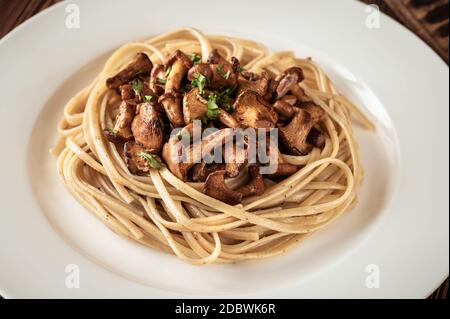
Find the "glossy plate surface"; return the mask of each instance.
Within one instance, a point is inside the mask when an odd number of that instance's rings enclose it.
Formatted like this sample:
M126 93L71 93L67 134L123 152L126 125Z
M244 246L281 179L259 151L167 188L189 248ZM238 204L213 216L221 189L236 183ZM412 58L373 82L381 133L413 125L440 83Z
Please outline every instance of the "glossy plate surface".
M232 21L227 15L201 13L199 8L209 8L206 1L180 3L144 1L74 1L80 11L80 29L69 29L65 24L67 3L61 3L31 19L0 41L0 84L3 89L0 110L1 151L0 170L0 219L0 291L5 297L139 297L150 298L177 297L345 297L427 297L448 275L448 102L448 67L418 38L382 14L379 29L368 28L366 7L354 1L306 1L258 2L257 12L252 1L215 2L213 12L227 12L234 6ZM193 26L207 33L218 33L254 39L265 44L272 50L294 50L299 57L311 56L324 68L342 92L361 105L377 126L376 134L355 128L366 173L358 207L286 254L278 257L258 262L200 267L187 265L174 257L147 249L119 237L107 229L74 200L57 179L55 161L47 151L56 141L56 124L68 99L91 81L111 52L123 43L152 36L182 26ZM80 289L70 289L65 286L67 265L76 264L80 270ZM373 271L379 272L380 288L368 288L367 281Z

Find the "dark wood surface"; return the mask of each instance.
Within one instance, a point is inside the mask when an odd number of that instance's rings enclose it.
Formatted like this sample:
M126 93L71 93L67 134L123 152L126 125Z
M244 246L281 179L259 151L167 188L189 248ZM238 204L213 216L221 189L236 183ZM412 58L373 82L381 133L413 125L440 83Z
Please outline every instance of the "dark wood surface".
M410 29L421 37L425 41L448 63L448 0L361 0L369 4L377 4L381 10ZM0 39L20 24L39 12L61 0L0 0ZM428 298L437 299L441 299L448 298L448 294L449 280L448 279Z

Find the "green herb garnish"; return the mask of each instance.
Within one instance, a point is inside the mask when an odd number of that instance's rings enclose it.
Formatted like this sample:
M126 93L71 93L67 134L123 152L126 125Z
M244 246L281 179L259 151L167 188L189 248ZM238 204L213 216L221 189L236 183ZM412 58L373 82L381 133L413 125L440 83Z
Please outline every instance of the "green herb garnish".
M194 53L193 53L189 55L190 60L192 61L194 65L197 65L201 63L201 57L198 55Z
M225 74L224 77L227 81L230 77L231 73L231 72L229 69Z
M220 109L218 105L217 104L217 94L213 93L215 94L211 94L208 96L207 105L207 110L203 117L202 118L202 122L206 123L210 120L214 120L218 117L220 113Z
M150 95L144 95L143 100L145 102L150 102L152 100L152 96Z
M193 76L193 78L191 82L191 85L194 89L194 87L198 87L198 89L201 96L202 94L207 80L205 76L199 73L194 73Z
M217 72L219 76L222 76L223 70L223 66L222 64L218 64L217 67Z
M107 128L104 130L113 134L117 134L117 130L116 130L112 128Z
M166 79L158 78L157 79L157 83L161 85L165 85L167 82L167 80Z
M228 88L220 92L219 93L217 97L217 104L224 108L228 113L232 113L234 110L232 106L232 105L234 101L232 97L231 96L235 90L236 86L231 87L233 88Z
M165 77L168 78L168 76L169 76L172 69L172 66L169 66L166 71L165 73Z
M140 95L143 85L142 81L139 79L133 79L132 83L131 81L132 88L135 94L136 95Z
M161 168L161 165L154 155L151 154L146 152L141 152L137 155L147 161L149 165L153 168L157 169Z

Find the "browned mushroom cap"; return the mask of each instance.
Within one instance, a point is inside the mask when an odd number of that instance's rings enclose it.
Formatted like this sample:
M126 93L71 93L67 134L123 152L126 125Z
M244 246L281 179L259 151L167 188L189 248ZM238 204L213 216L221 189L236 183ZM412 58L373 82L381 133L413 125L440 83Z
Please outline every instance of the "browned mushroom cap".
M165 92L179 91L181 84L182 79L185 77L188 71L192 66L192 62L186 54L179 50L176 50L168 60L166 64L166 70L170 67L170 71L167 77L165 88Z
M267 72L262 72L261 75L251 72L245 71L240 73L237 80L239 87L238 95L244 92L249 90L254 91L263 96L266 94L271 78Z
M219 54L217 50L213 50L208 58L208 63L204 63L194 66L189 70L188 75L188 80L193 80L197 73L203 75L206 79L205 87L210 89L217 90L226 87L231 87L235 85L237 80L237 77L234 66L236 59L232 60L233 64L229 62Z
M150 102L154 103L157 101L157 97L155 93L149 87L147 83L143 82L142 81L142 86L140 90L141 91L135 92L135 100L137 103L146 102Z
M165 88L165 94L160 97L159 101L163 106L171 124L175 127L180 127L184 126L183 115L181 101L181 96L178 92L180 88L182 80L186 75L188 71L192 66L192 62L186 54L179 50L177 50L171 55L166 64L166 70L170 71L167 77Z
M233 128L238 128L240 125L236 119L231 115L229 113L222 109L219 110L218 120L223 124L228 127Z
M233 87L237 82L237 76L234 72L233 67L229 62L220 62L217 64L211 64L210 67L213 75L210 81L206 83L206 87L211 89L218 90L225 87Z
M148 76L151 71L153 66L151 61L146 54L141 52L136 54L135 58L123 69L113 77L107 79L106 84L108 88L112 89L116 89L121 85L129 82L138 75L141 76Z
M193 120L202 118L207 110L207 101L200 94L198 88L195 88L190 91L184 95L183 100L183 114L184 122L186 125L192 122Z
M235 111L234 111L233 115L236 119L240 121L241 126L245 128L249 127L254 128L274 128L278 120L277 114L272 108L257 92L251 91L246 91L241 94L235 102L233 106Z
M163 79L165 76L165 70L164 65L160 64L156 64L153 68L150 75L149 86L150 89L158 96L162 95L164 91L162 87L158 85L158 79Z
M150 156L156 163L160 163L161 159L157 155L151 154L150 150L146 149L146 148L131 141L125 142L124 149L125 161L130 171L134 174L141 174L149 172L151 166L148 160Z
M235 56L231 57L231 63L234 73L239 74L237 73L241 72L241 65L239 59L238 60Z
M287 163L284 160L277 145L269 142L266 145L267 152L269 153L271 158L273 158L273 163L276 163L277 165L276 171L270 174L264 174L264 176L273 179L284 178L293 174L298 171L299 168L295 165Z
M226 128L214 132L204 137L203 138L201 142L202 157L203 159L206 155L211 153L215 148L222 147L222 146L225 142L233 139L236 134L236 130L231 128Z
M315 124L312 119L311 115L304 109L298 109L296 113L290 123L284 127L279 128L279 135L281 140L291 154L298 155L305 155L310 152L312 147L306 140L309 133L311 129Z
M156 110L156 106L151 103L142 103L139 108L139 114L135 116L131 126L132 131L136 142L140 144L147 149L152 153L158 153L161 149L164 142L164 132Z
M282 100L277 100L273 105L274 110L276 111L278 115L280 120L286 121L291 119L294 114L294 107L290 104Z
M307 142L311 144L316 147L320 148L324 147L326 140L325 135L320 131L314 127L313 127L309 133L307 137Z
M242 194L242 197L245 197L254 195L259 196L263 194L265 189L265 187L262 175L260 174L259 167L258 165L249 165L248 168L248 173L250 177L250 179L249 183L236 190Z
M186 154L186 159L182 160L181 158L183 150L182 145L177 137L171 137L169 141L164 144L162 152L162 157L167 166L172 173L178 178L183 181L187 181L188 173L189 169L195 164L193 161L192 156L191 149L188 148L185 150Z
M191 81L199 74L203 75L206 79L206 84L211 83L211 82L213 78L213 72L210 65L205 63L200 63L202 64L195 65L191 68L189 69L188 74L188 80Z
M290 92L291 90L292 95L293 95L301 102L312 102L312 99L306 95L306 94L302 88L297 85L293 86L292 85Z
M280 98L279 100L287 103L291 105L291 106L295 106L298 100L296 96L294 95L289 95L291 94L287 95L286 95ZM297 86L300 90L301 88Z
M123 101L127 100L131 100L135 98L135 94L133 89L131 85L129 84L124 84L119 87L121 98Z
M221 147L227 140L235 135L235 130L230 128L219 130L208 135L201 140L199 149L201 150L201 154L195 154L197 149L194 144L184 150L185 154L185 158L182 158L183 146L177 136L171 137L168 142L164 144L162 156L170 171L181 180L186 181L187 179L189 169L195 164L195 160L199 159L203 159L208 155L216 148ZM191 134L192 124L185 126L181 131L181 134Z
M183 114L182 110L181 101L181 94L172 91L165 93L159 98L159 102L163 105L164 109L169 120L174 127L180 127L184 126Z
M114 128L111 130L104 130L103 132L105 137L110 141L114 143L124 142L133 138L133 135L130 130L133 119L135 115L136 107L135 101L130 100L122 101L119 107L119 112L116 117Z
M299 67L292 67L287 69L281 74L276 78L276 82L278 83L276 87L276 98L278 99L282 97L288 93L291 89L304 79L303 70Z
M235 177L239 175L240 171L244 168L247 163L248 159L248 153L246 149L237 146L236 143L226 143L224 147L223 155L226 165L225 169L228 177Z
M214 198L226 203L230 205L235 205L241 202L242 198L242 193L231 190L225 185L225 181L224 179L226 174L226 170L220 170L209 174L205 182L203 192L207 195Z
M217 49L213 49L207 59L207 63L212 64L217 64L222 63L222 64L226 63L230 63L223 57L222 57Z
M224 168L224 164L215 163L209 164L203 162L201 163L195 164L190 171L191 177L192 175L191 180L195 182L205 182L209 174L219 170L223 170Z
M322 120L325 114L325 111L319 106L311 102L306 102L308 103L302 103L300 107L305 110L310 114L311 118L314 123L317 123Z

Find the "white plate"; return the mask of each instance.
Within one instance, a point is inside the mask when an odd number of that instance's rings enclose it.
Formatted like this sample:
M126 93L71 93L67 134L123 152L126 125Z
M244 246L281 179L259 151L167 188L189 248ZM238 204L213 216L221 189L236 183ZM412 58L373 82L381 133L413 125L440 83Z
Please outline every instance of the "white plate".
M239 297L340 297L344 298L426 297L448 276L449 260L448 185L448 116L449 94L448 67L422 41L382 14L379 29L368 28L366 7L354 1L224 1L211 3L207 1L162 1L73 1L79 6L81 28L71 30L65 26L67 2L57 5L31 19L5 37L0 43L0 86L2 90L0 113L0 150L0 200L2 204L0 230L0 287L2 295L9 297ZM274 50L292 49L300 56L311 56L323 66L342 91L364 107L377 126L377 132L372 134L356 129L366 175L357 208L285 255L260 262L200 267L186 265L174 257L150 250L116 236L82 208L65 190L57 179L54 159L47 152L56 140L55 128L65 102L92 79L110 52L125 42L158 34L185 25L194 26L204 31L252 38L264 43ZM80 271L80 288L66 288L66 265L76 264ZM379 275L379 288L370 288L374 275Z

